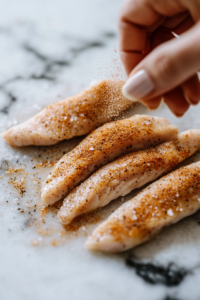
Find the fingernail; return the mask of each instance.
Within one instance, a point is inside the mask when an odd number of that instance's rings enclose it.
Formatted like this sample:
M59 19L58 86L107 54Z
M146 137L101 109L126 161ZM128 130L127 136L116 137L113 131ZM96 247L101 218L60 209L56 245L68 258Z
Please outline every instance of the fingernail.
M140 70L131 77L129 78L125 84L122 89L122 94L123 92L124 97L131 101L138 102L138 100L144 97L149 94L149 93L155 89L155 86L153 82L146 71L144 70Z
M186 100L190 105L194 105L194 106L198 104L199 102L200 101L196 102L190 99L186 93L184 92L183 91L184 95L184 96Z

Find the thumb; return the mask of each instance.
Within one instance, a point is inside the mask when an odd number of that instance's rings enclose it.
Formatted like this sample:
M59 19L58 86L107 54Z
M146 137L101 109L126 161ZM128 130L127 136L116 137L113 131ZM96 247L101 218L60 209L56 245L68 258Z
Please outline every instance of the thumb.
M131 73L122 90L124 96L128 99L134 101L142 100L144 102L162 95L167 92L182 84L195 74L200 68L200 39L199 35L200 29L200 23L197 23L193 28L182 34L180 38L174 39L159 46L143 59ZM200 98L200 94L196 96ZM200 91L200 86L198 90Z

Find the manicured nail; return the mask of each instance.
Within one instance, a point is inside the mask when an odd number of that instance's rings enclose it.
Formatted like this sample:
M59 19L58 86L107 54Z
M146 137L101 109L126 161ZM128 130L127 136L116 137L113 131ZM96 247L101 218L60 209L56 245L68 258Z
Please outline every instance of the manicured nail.
M146 71L144 70L140 70L131 77L129 78L125 84L122 89L122 94L123 92L124 97L131 101L138 102L138 100L144 97L149 94L149 93L155 89L155 86L153 82Z

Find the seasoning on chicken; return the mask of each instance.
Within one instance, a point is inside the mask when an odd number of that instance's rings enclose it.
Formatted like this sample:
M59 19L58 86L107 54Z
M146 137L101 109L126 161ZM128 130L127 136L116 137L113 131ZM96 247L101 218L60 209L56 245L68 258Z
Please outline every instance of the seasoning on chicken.
M200 207L200 162L197 162L177 170L167 175L149 186L131 200L125 203L114 212L110 217L94 230L93 234L88 240L86 244L87 249L96 250L110 252L120 252L136 246L150 239L160 232L165 227L175 223L184 218L196 212Z
M98 170L85 181L72 191L65 199L62 207L59 212L59 219L64 224L68 224L76 217L82 214L84 214L106 205L120 196L124 196L133 190L141 187L173 169L176 165L196 152L200 150L200 130L196 130L194 129L181 133L176 140L164 143L151 149L134 152L121 157Z
M132 102L124 98L121 91L124 81L118 80L104 80L76 95L67 99L60 101L48 106L35 116L26 122L11 128L11 129L4 133L4 137L9 144L13 146L44 145L52 145L64 140L87 134L102 125L113 120L113 118L120 116L123 112L133 106Z
M89 175L104 165L114 160L120 156L133 151L150 147L168 140L177 138L177 127L170 125L168 121L162 118L143 115L137 115L128 119L116 121L105 125L95 130L89 135L76 147L70 152L63 156L63 157L55 166L48 177L42 191L42 197L43 203L47 205L52 204L63 198L82 181L86 179Z

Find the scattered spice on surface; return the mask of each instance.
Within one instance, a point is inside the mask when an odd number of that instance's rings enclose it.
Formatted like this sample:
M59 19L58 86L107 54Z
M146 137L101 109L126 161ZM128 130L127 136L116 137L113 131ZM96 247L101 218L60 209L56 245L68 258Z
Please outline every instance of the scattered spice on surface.
M26 177L17 180L17 178L15 177L11 177L9 180L8 184L12 184L15 189L17 189L21 196L22 195L25 193L26 193L26 185L25 183Z
M21 173L25 171L24 170L19 168L20 169L10 169L5 172L7 174L17 173Z

